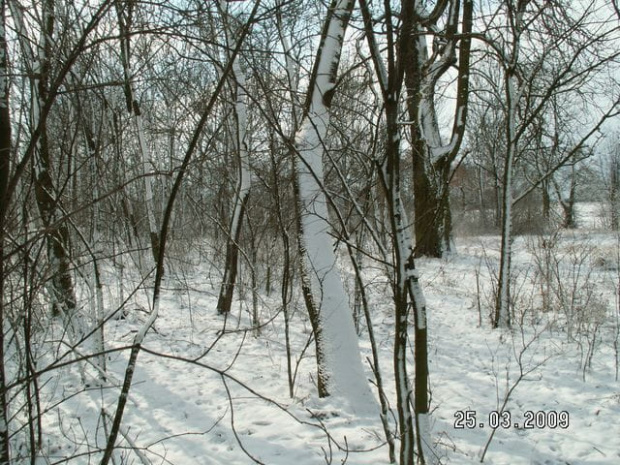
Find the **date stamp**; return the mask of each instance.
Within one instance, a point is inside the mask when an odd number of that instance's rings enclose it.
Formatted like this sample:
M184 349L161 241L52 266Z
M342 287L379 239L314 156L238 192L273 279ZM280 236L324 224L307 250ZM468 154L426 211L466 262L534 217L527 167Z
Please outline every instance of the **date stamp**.
M455 412L454 429L473 429L482 428L499 429L497 428L508 429L512 428L519 429L557 429L555 428L565 429L569 428L570 422L570 414L566 411L525 411L520 421L514 418L510 411L491 411L484 419L479 416L475 410L463 410Z

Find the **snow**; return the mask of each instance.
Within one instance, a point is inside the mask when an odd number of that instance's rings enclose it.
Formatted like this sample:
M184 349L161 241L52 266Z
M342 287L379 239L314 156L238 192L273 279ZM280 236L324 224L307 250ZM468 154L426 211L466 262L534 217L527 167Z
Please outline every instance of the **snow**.
M462 465L479 462L492 431L488 424L490 412L499 412L504 404L511 415L511 428L498 428L486 451L484 463L496 465L620 464L620 384L615 379L615 357L613 348L618 277L618 237L604 231L585 228L572 233L564 232L556 246L559 253L569 253L578 247L593 246L587 265L592 267L591 279L606 304L607 318L600 330L590 368L584 370L582 361L588 346L588 338L568 337L560 315L535 311L538 287L532 285L534 260L540 237L515 237L513 264L517 306L524 316L512 330L491 330L487 315L494 303L490 277L499 264L499 236L460 238L458 251L443 259L421 259L416 262L428 308L429 348L432 401L428 426L440 464ZM278 296L261 294L263 327L260 338L251 335L250 303L235 301L236 309L226 320L216 312L218 278L206 279L212 272L197 251L188 254L185 268L167 271L157 320L145 335L126 409L116 463L139 464L245 464L256 463L310 465L323 463L388 464L387 453L380 417L354 416L336 398L317 400L313 344L300 359L294 398L288 396L283 316L278 313ZM103 408L109 416L114 410L131 346L151 322L147 292L138 292L129 299L127 317L106 323L106 341L108 353L108 384L85 387L75 361L41 373L44 442L42 452L52 464L73 456L67 463L84 464L99 463L98 448L105 444L100 415ZM367 266L365 274L386 391L391 407L395 405L391 350L394 326L389 284L377 267ZM292 304L291 338L295 364L310 336L310 326L299 295ZM67 348L57 343L62 333L61 326L50 325L43 341L32 348L40 358L37 368L42 369ZM569 412L569 428L523 428L527 412ZM110 266L102 267L107 315L119 304L117 271ZM475 412L475 428L455 428L457 412ZM123 277L125 287L140 282L139 271L126 266ZM372 359L367 339L363 334L359 344L363 360ZM345 258L338 262L348 283L354 282ZM97 371L85 363L84 372L97 379ZM592 205L584 205L580 214L597 211ZM481 293L476 295L476 273L480 276ZM608 267L598 263L601 256L611 261ZM482 326L479 322L478 304L482 311ZM373 378L367 365L366 378ZM15 459L16 464L31 462Z

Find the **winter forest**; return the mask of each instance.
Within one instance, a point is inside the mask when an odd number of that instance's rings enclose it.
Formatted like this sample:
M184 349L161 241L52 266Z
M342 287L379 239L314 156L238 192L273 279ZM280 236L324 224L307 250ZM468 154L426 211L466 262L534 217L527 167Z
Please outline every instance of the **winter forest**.
M620 463L620 6L615 0L0 0L0 465L376 464L612 465Z

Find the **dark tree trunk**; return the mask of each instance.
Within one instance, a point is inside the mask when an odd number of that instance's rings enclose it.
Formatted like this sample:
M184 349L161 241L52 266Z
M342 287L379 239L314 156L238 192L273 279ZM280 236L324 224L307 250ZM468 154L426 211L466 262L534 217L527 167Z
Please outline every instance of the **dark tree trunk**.
M49 97L48 86L51 52L51 39L54 29L54 0L46 0L43 8L44 30L41 36L42 55L35 71L39 75L34 77L32 82L33 102L33 126L39 126L40 134L34 159L34 174L35 196L43 224L47 231L48 256L51 263L52 303L53 314L57 316L64 313L69 322L76 307L76 302L71 274L70 256L71 242L67 222L61 219L61 210L58 195L51 172L52 162L46 120L40 120L40 112Z
M562 227L568 229L575 229L577 225L575 214L576 192L577 185L576 180L575 169L573 165L571 168L571 173L569 193L567 198L563 198L559 189L557 186L556 188L562 209L563 217Z
M10 461L9 436L8 424L9 418L8 412L5 370L4 339L4 317L5 313L4 298L5 270L4 265L4 244L6 224L6 218L8 207L7 191L9 178L11 151L11 131L9 101L8 56L8 51L6 39L6 0L0 0L0 78L3 85L0 88L0 465L9 465Z
M452 172L452 165L456 158L464 135L469 94L469 70L473 6L469 0L463 2L463 21L459 24L461 1L455 0L451 2L438 2L436 9L426 20L413 13L413 20L404 31L401 43L402 62L398 64L404 73L404 81L406 85L408 114L410 122L413 173L415 245L416 256L442 257L444 253L450 251L452 239L452 220L450 208L449 183ZM437 82L454 65L458 66L456 105L450 139L447 144L442 143L434 100ZM430 23L436 25L438 16L448 11L448 21L442 34L443 46L434 45L433 54L428 54L424 32ZM407 20L403 19L403 29ZM459 34L459 25L463 28Z
M442 257L444 250L444 238L450 235L450 231L445 229L445 212L450 209L448 197L441 192L428 174L426 149L424 142L419 137L419 130L412 125L412 140L416 141L413 145L413 162L412 166L413 172L415 246L416 256Z
M413 393L410 385L407 360L409 335L409 320L411 305L407 291L407 270L413 267L413 255L411 245L407 240L406 227L400 195L400 161L399 132L397 123L398 107L398 102L388 96L385 102L387 138L386 194L388 199L395 259L394 293L395 309L395 326L393 359L396 389L399 432L401 444L399 456L399 465L413 465L415 461L415 434L413 418L411 407ZM419 375L426 374L416 372L416 380Z
M541 182L542 198L542 215L545 221L549 221L551 217L551 201L549 191L549 185L548 181Z
M55 317L64 314L70 318L76 307L70 264L70 252L71 242L67 222L60 220L58 214L60 210L57 199L55 186L50 171L51 162L46 128L42 127L37 158L34 162L39 164L39 169L35 171L35 195L43 223L47 230L48 256L52 265L51 270L52 274L51 278L53 297L53 313Z
M243 198L238 200L241 204L238 211L233 219L230 230L230 235L227 241L225 265L223 279L218 299L217 310L219 314L225 314L230 312L232 305L233 296L238 272L238 265L239 243L241 236L243 219L247 202L249 196L247 195Z
M443 232L446 219L443 214L449 207L448 197L443 192L434 176L430 172L433 167L429 166L429 155L427 145L423 138L419 124L410 125L412 152L415 246L416 256L441 257L444 251L443 240L446 234L450 235L450 231ZM403 59L406 69L404 78L407 90L407 106L409 119L413 122L419 121L420 98L422 90L423 76L421 52L417 46L405 47ZM437 173L441 180L447 177L442 173Z
M618 210L618 197L620 189L620 161L617 156L611 160L610 173L610 184L609 197L611 212L611 229L614 231L618 231L620 226L620 213Z

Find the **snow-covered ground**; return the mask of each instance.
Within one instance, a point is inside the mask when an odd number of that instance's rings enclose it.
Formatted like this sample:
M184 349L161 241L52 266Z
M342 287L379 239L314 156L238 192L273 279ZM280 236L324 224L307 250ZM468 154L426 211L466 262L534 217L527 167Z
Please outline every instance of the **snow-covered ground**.
M492 306L492 275L497 265L499 238L492 236L459 239L457 252L443 260L418 261L429 310L430 358L433 436L441 463L458 465L479 462L482 456L487 464L612 465L620 463L620 384L616 378L617 362L614 342L618 343L618 238L601 230L583 229L556 238L518 237L514 245L516 321L511 331L491 330L488 315ZM260 296L262 330L258 338L249 330L249 302L237 303L227 322L215 312L217 280L208 281L206 267L197 262L167 274L159 318L140 354L120 437L116 464L252 464L311 465L325 463L388 464L388 451L379 417L355 418L335 400L316 399L314 346L305 349L311 331L300 299L294 301L291 328L293 368L299 359L294 398L289 397L283 316L279 310L278 292ZM39 463L62 463L66 456L75 464L98 464L101 456L92 452L105 445L101 411L113 416L129 350L110 353L107 364L111 375L102 389L93 384L85 389L76 363L42 375L44 419L43 453L48 459ZM368 268L366 275L386 390L391 403L395 403L392 369L393 320L388 288L378 271ZM147 307L148 292L140 291L130 302L127 318L113 321L105 327L108 347L127 347L148 315L139 309ZM564 286L562 291L541 285L541 263L558 265ZM548 302L557 303L559 294L572 299L565 309L542 311L541 292L547 292ZM110 307L119 298L113 274L109 275L106 299ZM497 428L492 439L494 411L509 419L508 428ZM360 341L363 361L372 359L365 332ZM343 261L342 269L352 283L348 265ZM550 250L562 261L544 258ZM531 415L533 428L523 427ZM53 327L47 340L53 344ZM368 379L374 379L366 362Z

